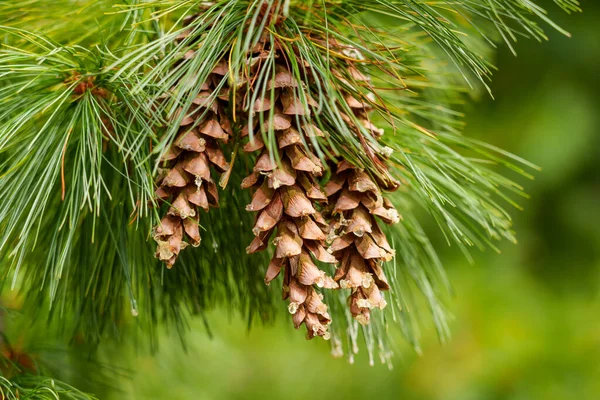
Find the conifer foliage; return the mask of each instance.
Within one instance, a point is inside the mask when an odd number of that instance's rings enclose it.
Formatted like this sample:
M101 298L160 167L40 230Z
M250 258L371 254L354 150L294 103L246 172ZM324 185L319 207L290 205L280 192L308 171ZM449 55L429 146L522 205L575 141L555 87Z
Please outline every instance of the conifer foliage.
M435 220L449 241L468 253L468 248L492 246L496 239L515 239L506 205L515 205L523 190L491 165L508 167L528 177L532 165L497 148L462 136L460 106L468 89L487 91L492 68L486 58L492 44L503 40L510 46L519 37L545 39L540 20L563 32L533 1L301 0L110 0L0 1L0 105L0 275L4 288L19 291L24 313L49 310L48 319L90 345L138 328L151 337L160 320L176 326L183 336L187 316L222 306L252 322L269 320L282 306L273 300L280 286L295 328L306 327L308 337L330 338L334 355L357 353L360 335L372 359L377 348L383 361L388 360L388 333L397 325L415 348L419 348L413 300L417 292L425 300L442 339L448 335L444 302L449 290L441 265L418 220L426 213ZM567 12L580 10L576 0L554 0Z

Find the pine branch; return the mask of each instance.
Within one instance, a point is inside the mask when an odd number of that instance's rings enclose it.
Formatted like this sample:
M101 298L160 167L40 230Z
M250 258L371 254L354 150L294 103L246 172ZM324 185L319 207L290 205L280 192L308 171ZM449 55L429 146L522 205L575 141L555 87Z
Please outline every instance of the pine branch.
M85 393L64 382L61 378L67 376L73 377L82 373L87 374L88 388L93 386L92 381L110 377L100 368L87 360L85 372L81 371L73 373L73 368L66 363L67 352L58 348L49 338L52 328L38 323L33 323L19 310L1 307L0 315L0 391L4 399L96 399L95 396ZM34 327L39 329L23 329Z
M188 314L201 314L219 304L244 312L249 320L269 320L272 300L262 282L261 272L253 265L260 260L247 260L243 248L250 234L232 237L226 216L238 215L235 219L247 225L251 223L248 215L239 213L246 201L243 196L223 196L221 218L209 218L203 226L210 234L200 250L204 255L199 261L188 257L174 274L165 275L153 257L153 251L148 242L148 205L153 197L153 183L149 181L152 173L147 168L149 154L143 152L152 137L144 134L143 121L135 117L137 100L129 98L125 91L128 85L124 84L116 87L110 86L112 95L123 100L106 109L100 109L83 121L92 124L83 126L72 132L103 132L106 126L116 127L108 141L95 146L106 146L97 162L106 166L92 170L104 184L98 186L99 191L88 195L76 184L95 181L89 178L82 179L89 157L79 154L80 166L69 166L63 139L75 137L58 119L43 122L56 131L34 131L52 137L59 131L64 136L55 143L54 182L22 181L43 186L32 191L44 196L39 200L20 190L12 191L22 169L10 169L12 157L24 157L18 164L35 171L39 165L48 166L50 161L36 161L52 149L48 146L34 146L27 155L19 147L13 151L7 145L6 176L14 176L13 180L4 182L6 190L11 192L5 213L12 212L6 226L16 228L3 230L6 243L19 251L19 257L12 257L4 251L6 265L13 265L15 284L23 290L29 313L34 315L47 305L51 307L50 318L69 319L74 317L75 324L63 324L66 334L84 334L88 343L98 343L107 334L118 337L128 330L125 320L127 315L144 313L142 327L151 334L153 326L162 321L174 326L182 335ZM31 216L31 231L26 231L20 223L31 208L30 204L46 204L46 212ZM67 160L65 170L74 172L72 180L65 175L65 200L61 200L61 185L60 178L63 151ZM31 92L21 91L26 100L46 88L65 84L59 78ZM32 248L27 245L39 237L38 232L49 233ZM89 96L87 107L96 107L96 99ZM81 107L79 98L65 107ZM22 249L13 245L18 239L22 241ZM39 260L46 260L46 268L40 268ZM239 178L234 174L231 179L239 185ZM57 219L71 225L56 225ZM224 255L214 249L228 249ZM86 151L77 147L73 154ZM124 104L129 113L120 112ZM26 205L16 209L11 204ZM109 118L109 122L103 122L101 116ZM80 81L68 85L78 87ZM215 264L223 267L215 271ZM7 134L14 131L6 127Z
M332 1L302 1L248 0L204 2L193 0L137 1L115 7L113 1L79 2L60 0L44 18L39 2L0 2L0 16L6 16L5 45L0 52L0 253L5 283L22 290L29 312L48 305L52 319L76 317L75 326L64 327L72 332L85 332L90 342L98 343L108 332L117 336L127 330L127 315L141 315L139 326L149 332L160 321L184 331L187 317L222 304L252 319L270 320L274 306L272 291L261 284L270 254L248 257L243 248L252 241L253 218L242 210L251 198L239 189L242 178L252 170L258 158L240 153L244 125L250 141L259 140L273 166L283 166L274 108L257 111L253 105L277 101L272 87L284 65L292 84L291 97L300 104L290 123L297 127L313 127L323 135L301 134L301 144L330 168L320 183L325 185L335 173L331 166L344 159L384 189L396 189L396 177L402 186L388 197L403 216L403 222L386 230L398 256L383 267L389 280L391 311L375 314L369 327L359 327L347 307L345 295L335 292L324 296L334 320L331 328L333 352L338 355L346 343L349 356L356 352L361 333L372 359L378 347L382 361L389 361L386 338L390 321L397 322L409 341L418 349L418 322L414 312L414 291L424 296L442 340L449 335L444 300L450 289L439 260L415 216L415 207L423 207L437 222L450 243L456 243L468 255L469 247L493 247L497 239L515 240L507 205L519 207L514 198L524 197L523 189L496 171L499 164L527 177L533 165L493 147L461 136L465 82L487 86L493 69L485 54L501 39L510 47L519 38L546 39L538 20L566 33L548 19L544 10L531 1L504 0L426 1L416 0ZM201 225L204 240L198 250L183 254L177 267L167 273L153 258L149 230L159 222L160 206L154 196L163 157L172 149L186 118L197 112L198 96L204 84L224 62L228 65L207 101L205 113L222 97L227 97L232 108L227 111L235 122L233 143L224 149L231 156L233 168L224 175L220 209L211 211ZM575 0L555 0L566 12L580 11ZM93 51L74 44L102 42ZM65 8L75 10L48 23ZM357 109L373 109L366 119ZM250 94L240 102L239 93ZM201 123L204 113L193 120Z
M0 375L0 389L4 398L8 400L20 400L24 399L37 400L53 400L60 399L83 400L93 400L98 398L91 395L86 394L62 382L49 378L33 376L20 376L13 380L8 380Z

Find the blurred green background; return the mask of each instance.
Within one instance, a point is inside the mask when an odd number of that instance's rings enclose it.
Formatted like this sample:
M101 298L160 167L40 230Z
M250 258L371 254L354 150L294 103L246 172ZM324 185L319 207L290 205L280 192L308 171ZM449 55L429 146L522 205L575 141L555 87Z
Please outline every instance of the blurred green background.
M255 327L248 333L244 323L215 312L210 317L213 339L208 337L202 321L194 321L187 351L183 351L176 335L165 332L158 355L137 357L130 381L125 379L114 399L303 399L312 398L357 399L361 398L467 400L520 399L600 399L600 3L583 0L584 13L568 16L550 5L551 17L573 34L572 40L550 31L550 42L520 41L516 47L518 58L504 48L497 53L496 64L499 68L492 85L495 100L483 96L469 106L466 134L482 139L528 159L544 169L532 182L516 177L526 188L532 199L523 202L526 210L513 212L520 245L500 244L502 253L476 253L473 266L454 248L449 248L441 240L436 243L456 293L449 306L454 315L452 341L441 346L430 323L422 324L423 353L420 357L397 337L400 343L393 370L378 364L372 367L363 353L352 366L344 359L332 359L326 343L318 341L305 342L303 332L291 330L287 318L280 318L273 327Z

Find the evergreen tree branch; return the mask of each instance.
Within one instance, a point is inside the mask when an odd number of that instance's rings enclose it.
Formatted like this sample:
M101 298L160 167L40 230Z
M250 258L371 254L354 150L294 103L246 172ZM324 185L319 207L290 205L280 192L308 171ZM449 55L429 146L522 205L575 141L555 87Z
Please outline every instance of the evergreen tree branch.
M79 400L93 400L98 399L91 395L86 394L67 384L50 378L27 375L22 375L12 380L8 380L0 375L0 395L7 400L21 400L25 399L32 400L56 400L60 399Z
M98 343L107 332L117 336L126 329L128 314L143 315L138 324L149 331L161 320L183 332L187 317L220 305L242 312L251 324L257 314L263 322L271 319L273 295L261 282L268 255L247 257L243 249L251 240L252 217L242 211L249 198L238 187L255 159L237 153L238 140L229 149L236 159L219 211L212 211L203 224L206 239L194 254L185 254L177 268L167 273L153 259L148 237L158 218L153 177L160 168L160 159L171 147L203 84L225 55L230 69L217 88L231 87L230 98L243 88L253 88L245 109L231 111L249 116L249 136L261 135L272 160L279 163L275 131L253 132L254 117L260 126L273 120L273 113L255 114L249 107L269 94L269 84L278 78L273 53L265 57L261 75L243 80L255 60L248 56L261 40L280 50L297 82L315 81L311 87L299 86L294 93L308 113L297 117L299 126L315 125L325 137L310 136L303 144L314 148L321 160L348 160L381 182L392 182L375 160L385 157L402 186L389 197L403 215L403 223L389 229L398 258L384 267L392 285L391 312L380 314L369 328L359 328L345 307L343 294L326 295L335 319L332 344L335 353L347 342L349 355L356 351L361 330L372 359L377 347L386 363L389 345L384 343L390 319L398 323L410 342L418 349L418 331L413 294L416 290L425 298L442 340L449 335L444 298L451 291L439 261L414 213L421 206L436 220L450 243L456 243L468 255L470 247L494 247L495 239L515 240L507 205L519 207L514 198L524 197L523 189L496 170L499 164L527 177L535 166L502 151L460 135L465 81L487 85L493 69L486 56L489 47L502 40L509 46L521 37L546 40L539 20L562 32L533 1L507 0L423 1L419 0L315 1L236 0L232 1L161 0L137 1L115 7L114 1L85 2L54 25L42 18L37 2L24 2L21 8L0 0L0 15L6 15L5 44L0 53L0 252L4 284L21 288L31 313L42 304L51 307L51 318L77 317L72 332L85 332L92 343ZM348 92L359 102L373 108L373 124L386 131L380 144L347 106ZM580 11L575 0L555 0L566 12ZM94 42L103 36L102 45L92 50L73 44ZM284 22L263 18L266 11L285 16ZM52 10L73 6L74 1L60 0ZM20 29L31 20L41 34ZM366 144L375 150L376 156L364 152ZM357 125L365 141L352 129ZM76 34L93 25L87 34Z

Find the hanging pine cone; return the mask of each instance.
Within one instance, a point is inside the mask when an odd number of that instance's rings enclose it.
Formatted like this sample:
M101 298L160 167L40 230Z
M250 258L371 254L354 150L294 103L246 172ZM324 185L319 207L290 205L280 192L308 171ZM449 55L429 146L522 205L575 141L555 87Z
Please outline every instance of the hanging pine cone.
M314 73L303 83L296 79L282 49L268 41L265 34L248 56L248 65L241 76L228 81L235 82L235 88L220 83L229 70L227 62L220 63L203 86L195 102L196 108L182 120L179 136L163 159L169 166L162 178L156 195L172 204L155 233L158 244L157 256L171 267L185 244L184 237L193 245L199 245L199 209L218 205L217 189L211 174L211 163L221 173L229 168L218 146L218 140L227 141L233 131L225 109L230 96L235 103L237 126L245 126L241 137L250 137L243 150L248 153L258 153L252 174L243 181L242 187L252 189L253 199L246 209L258 213L253 231L256 237L247 249L248 254L264 250L274 235L275 251L265 278L267 284L284 271L283 297L290 300L289 307L296 328L306 324L309 339L315 336L328 337L327 326L331 322L327 309L315 287L335 289L340 286L351 289L350 306L353 315L363 324L369 321L371 308L386 306L380 291L389 289L381 267L382 261L391 259L393 252L374 218L378 216L388 223L398 222L398 213L381 195L380 186L389 189L396 185L376 151L362 136L365 130L376 138L383 133L368 118L369 104L347 93L343 109L351 110L352 118L342 111L341 116L351 131L355 131L369 156L381 170L374 180L365 172L346 162L331 165L333 174L323 192L319 183L324 167L312 149L311 138L325 134L311 122L310 115L317 103L309 96L315 79ZM346 75L337 71L340 79L349 74L352 81L368 81L349 60L344 66ZM317 266L317 262L339 264L334 280ZM352 52L352 49L336 49L337 54ZM331 38L327 45L334 49L338 44ZM265 18L274 16L261 8ZM193 58L191 50L183 58ZM220 93L214 93L220 84ZM326 220L320 212L326 211ZM253 84L263 79L262 84Z
M382 309L387 305L380 291L390 289L381 264L392 259L394 252L377 222L376 217L388 224L400 222L400 216L392 204L382 196L380 185L389 190L395 190L399 185L390 175L384 162L370 145L365 145L365 149L380 170L375 180L365 171L357 168L347 161L343 161L331 167L335 172L325 186L325 190L330 206L326 216L330 221L330 244L329 250L340 262L334 277L342 289L351 289L349 300L350 311L359 323L365 325L369 323L371 309L376 308ZM345 121L358 136L362 133L359 127L365 128L376 138L380 138L384 131L379 129L369 120L370 102L356 99L357 94L347 93L345 97L346 104L353 114L353 118L343 115ZM348 74L354 82L369 82L367 78L350 61L346 61ZM355 59L360 59L360 55L352 49L342 49L343 53L350 54ZM352 126L358 121L359 126Z
M376 184L365 172L355 168L345 160L337 165L334 177L326 184L325 190L331 205L329 216L331 220L330 235L331 244L328 249L340 262L333 279L339 283L341 288L352 290L349 302L351 313L361 324L368 324L370 317L370 308L384 308L386 304L380 291L390 289L380 263L393 259L394 252L374 217L377 216L387 223L395 223L399 221L399 215L392 205L384 198Z
M288 309L293 316L294 327L299 328L303 323L308 328L308 339L318 335L329 339L328 327L330 317L320 295L315 288L336 288L337 284L316 265L315 261L334 264L338 261L325 250L328 225L319 212L326 199L317 179L322 175L323 165L319 159L303 142L307 141L308 135L321 134L320 130L312 125L302 126L302 119L297 117L307 115L311 111L299 100L297 92L299 84L288 68L283 57L276 53L275 78L267 86L267 92L259 95L249 111L255 113L256 119L265 121L261 126L244 129L244 136L251 130L253 134L244 148L246 152L260 152L251 174L242 183L242 188L253 188L252 202L247 207L248 211L258 212L253 232L257 236L247 249L248 254L266 249L270 239L274 234L275 251L264 280L268 284L284 270L283 298L290 301ZM273 131L276 143L272 155L263 142L262 135L266 136ZM278 49L267 49L263 43L252 57L268 57L268 53ZM255 76L260 74L260 64L251 72ZM253 98L252 93L247 93L245 98Z
M317 104L310 96L310 87L315 84L310 77L308 82L298 82L290 69L284 53L277 49L269 50L262 43L251 57L259 66L249 72L253 76L261 76L261 59L275 59L275 75L262 94L246 93L244 99L256 99L249 112L258 114L256 120L264 121L245 148L247 152L261 151L252 174L244 181L243 186L255 188L253 200L247 209L259 212L254 229L256 237L248 249L249 254L266 248L273 231L277 232L275 240L276 250L265 280L268 284L284 267L284 298L290 298L289 310L293 314L296 327L305 322L309 330L309 337L325 334L324 323L329 322L325 304L315 300L314 284L328 288L339 288L313 263L313 258L326 263L340 263L334 278L342 287L352 289L349 305L353 316L362 324L369 323L371 307L386 307L381 291L389 289L381 265L383 261L389 261L394 253L373 217L377 216L389 223L396 223L400 218L394 207L381 196L380 185L387 189L395 189L397 184L376 152L365 140L361 140L367 154L381 170L376 182L368 174L345 161L337 165L331 165L333 173L323 193L319 182L323 169L320 161L311 150L310 136L324 136L323 132L310 122L311 108ZM369 102L358 100L349 92L345 97L344 109L351 110L352 118L341 111L341 116L350 129L360 137L366 131L376 138L384 134L368 118ZM353 81L368 81L349 60L346 71ZM271 155L263 141L263 136L268 139L270 130L274 130L277 149ZM300 99L298 87L308 88ZM335 40L330 40L330 46L337 46ZM326 211L326 221L319 211ZM340 48L338 54L350 50ZM315 304L311 307L307 306L309 300ZM325 252L326 243L331 244ZM254 131L254 126L247 129Z
M159 185L156 194L158 199L171 205L154 232L154 238L158 244L156 256L170 268L174 265L181 250L189 244L195 247L199 246L201 239L199 230L200 208L208 213L210 207L218 207L218 192L215 172L222 173L228 170L229 166L219 145L228 141L232 133L230 120L226 112L228 96L223 94L228 90L222 87L217 91L228 72L228 64L223 60L214 68L207 81L202 84L200 91L193 102L193 106L182 119L180 110L175 120L181 119L178 135L168 151L161 159L165 167L158 179ZM184 54L182 62L192 59L196 55L193 49ZM195 16L187 19L188 24Z

